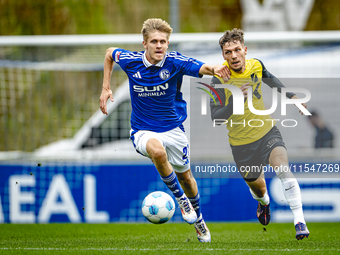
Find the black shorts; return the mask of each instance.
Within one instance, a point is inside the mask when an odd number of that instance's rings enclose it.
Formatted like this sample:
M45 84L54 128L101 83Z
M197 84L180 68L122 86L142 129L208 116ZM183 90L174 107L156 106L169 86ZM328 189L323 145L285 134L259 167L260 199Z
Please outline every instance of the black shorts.
M269 164L269 157L272 150L276 147L282 146L282 147L286 148L279 130L275 125L266 135L257 141L252 143L238 146L231 146L233 157L238 169L242 176L247 182L251 182L257 180L263 171L263 167Z

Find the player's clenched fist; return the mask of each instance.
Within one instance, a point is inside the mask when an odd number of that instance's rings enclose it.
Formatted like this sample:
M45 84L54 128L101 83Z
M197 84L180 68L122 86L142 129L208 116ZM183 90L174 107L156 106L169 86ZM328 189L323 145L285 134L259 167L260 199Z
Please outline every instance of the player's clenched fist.
M113 98L112 90L103 88L100 98L99 97L100 103L100 109L104 115L105 114L108 115L107 108L107 100L110 98L112 102L114 101Z

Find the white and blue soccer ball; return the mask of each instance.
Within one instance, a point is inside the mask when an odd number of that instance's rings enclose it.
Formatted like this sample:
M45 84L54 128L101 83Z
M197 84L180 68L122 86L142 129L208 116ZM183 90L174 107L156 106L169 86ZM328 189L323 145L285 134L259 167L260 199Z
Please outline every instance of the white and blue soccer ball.
M158 191L150 193L146 196L142 204L142 212L146 219L152 223L159 224L165 223L166 222L171 219L175 211L175 205L174 201L171 196L164 192Z

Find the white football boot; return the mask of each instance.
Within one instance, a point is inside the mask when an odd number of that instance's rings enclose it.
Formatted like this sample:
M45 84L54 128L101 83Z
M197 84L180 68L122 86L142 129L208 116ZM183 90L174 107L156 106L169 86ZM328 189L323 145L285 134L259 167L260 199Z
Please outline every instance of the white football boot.
M197 220L197 215L190 201L186 195L184 194L179 198L176 197L176 199L179 205L182 215L183 218L187 223L192 224L196 222Z
M206 225L204 219L203 221L202 215L201 215L196 223L194 223L195 228L197 233L197 237L200 242L211 242L211 237L210 232Z

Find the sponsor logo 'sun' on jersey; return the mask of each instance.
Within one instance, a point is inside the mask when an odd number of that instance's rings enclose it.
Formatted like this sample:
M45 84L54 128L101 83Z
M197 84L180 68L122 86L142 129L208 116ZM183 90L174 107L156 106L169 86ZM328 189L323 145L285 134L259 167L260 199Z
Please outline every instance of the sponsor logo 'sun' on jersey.
M171 52L166 54L163 60L155 65L153 65L146 59L145 52L133 52L122 49L116 49L112 55L114 61L120 65L127 75L129 80L130 94L132 107L131 120L131 128L136 131L141 130L148 130L158 132L164 132L180 126L187 117L186 103L183 99L181 91L182 80L184 75L200 77L199 71L203 63L195 59L187 57L177 52Z

